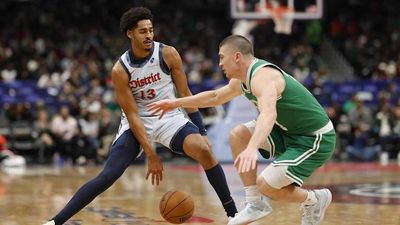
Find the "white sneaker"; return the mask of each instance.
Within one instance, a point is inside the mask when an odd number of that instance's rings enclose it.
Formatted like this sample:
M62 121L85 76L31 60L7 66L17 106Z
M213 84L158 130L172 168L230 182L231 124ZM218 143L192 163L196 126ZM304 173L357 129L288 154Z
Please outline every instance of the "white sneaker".
M43 224L44 225L55 225L55 221L54 220L50 220L52 221L49 221Z
M259 200L260 201L250 202L246 202L245 204L245 208L236 214L235 217L229 219L228 225L244 225L250 223L259 219L266 216L272 212L272 209L270 205L267 201Z
M302 221L301 225L320 225L323 220L325 212L332 200L332 196L331 192L327 189L323 189L319 190L315 190L314 192L316 197L318 201L313 205L310 206L302 205L303 214Z

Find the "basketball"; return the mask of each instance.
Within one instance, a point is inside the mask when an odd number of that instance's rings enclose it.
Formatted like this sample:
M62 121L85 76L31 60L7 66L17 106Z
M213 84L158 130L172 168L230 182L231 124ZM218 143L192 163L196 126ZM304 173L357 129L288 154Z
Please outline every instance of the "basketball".
M160 212L163 218L167 221L174 224L179 224L183 223L191 218L194 212L194 203L192 197L187 193L178 189L177 191L169 191L163 195L159 204Z

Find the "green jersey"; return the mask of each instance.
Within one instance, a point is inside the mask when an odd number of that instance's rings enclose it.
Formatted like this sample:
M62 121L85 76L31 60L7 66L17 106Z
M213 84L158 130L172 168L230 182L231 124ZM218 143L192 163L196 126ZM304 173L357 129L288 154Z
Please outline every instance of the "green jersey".
M256 58L248 68L246 84L242 83L241 87L244 94L257 108L258 106L257 98L252 94L251 85L251 81L253 76L260 68L268 66L275 68L281 72L285 81L285 87L283 93L278 97L276 106L277 114L276 124L285 132L289 134L311 134L328 124L329 119L325 111L312 94L301 84L291 76L275 65L269 62L262 60ZM268 77L268 74L264 75Z

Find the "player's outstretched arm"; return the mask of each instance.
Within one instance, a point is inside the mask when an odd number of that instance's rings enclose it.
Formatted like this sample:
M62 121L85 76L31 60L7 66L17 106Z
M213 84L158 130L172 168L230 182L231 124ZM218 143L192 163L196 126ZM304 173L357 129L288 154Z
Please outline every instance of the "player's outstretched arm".
M267 68L261 68L253 77L251 85L252 89L252 93L256 96L260 113L258 117L254 132L245 150L238 155L234 163L239 173L244 173L256 168L257 155L258 149L261 145L262 142L266 140L272 129L277 117L276 104L278 97L283 90L284 85L284 81L280 72L275 69L266 67ZM264 75L268 73L268 77Z
M190 108L202 108L211 107L224 104L242 93L240 87L240 81L235 79L231 79L231 81L226 85L216 90L202 92L195 95L190 96L176 99L168 99L155 102L148 105L148 110L154 114L161 112L160 118L167 112L171 110L179 107Z
M116 99L118 103L126 115L129 123L130 128L138 141L142 147L145 153L148 160L148 171L147 173L146 178L147 180L150 174L152 179L152 184L156 183L158 185L162 178L163 167L160 159L154 150L152 146L148 140L144 125L139 116L138 112L138 108L135 100L128 84L128 77L126 73L121 64L118 61L114 66L112 70L112 79L113 81Z

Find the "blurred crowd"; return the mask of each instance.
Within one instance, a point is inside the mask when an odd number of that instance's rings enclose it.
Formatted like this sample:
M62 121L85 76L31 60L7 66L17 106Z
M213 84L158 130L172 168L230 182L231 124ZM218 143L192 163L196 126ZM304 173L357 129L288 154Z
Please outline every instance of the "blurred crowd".
M159 0L120 2L98 0L87 3L83 1L60 1L31 0L27 1L1 1L0 6L0 62L1 102L0 128L18 124L22 127L29 127L33 145L20 147L40 149L42 160L49 158L59 161L67 159L76 164L84 164L88 162L100 163L106 158L108 149L119 124L120 110L114 99L112 85L109 74L114 63L128 46L127 39L119 32L119 17L128 8L138 5L144 5L150 8L154 14L155 40L174 46L181 54L191 90L195 93L217 87L227 82L218 66L217 44L231 32L234 21L230 16L227 1L220 0L164 1ZM368 3L355 0L340 4L326 0L327 7L338 7L327 12L323 20L310 22L296 21L293 26L293 35L274 34L272 21L263 21L252 32L254 39L256 56L270 60L292 74L318 97L328 94L323 85L328 80L327 67L319 55L319 46L324 35L329 36L348 59L362 77L390 80L400 76L400 44L398 16L388 4ZM377 105L366 105L363 98L355 92L352 97L342 102L331 100L324 106L339 132L337 159L351 158L358 160L375 160L379 152L386 151L395 156L400 134L400 120L399 83L393 83L380 91ZM25 82L35 82L31 92L24 96L20 92L29 84ZM202 115L212 117L218 110L204 109ZM32 98L34 93L39 93L36 98ZM372 19L369 15L379 15ZM10 134L9 139L17 139ZM15 83L21 84L16 88Z
M30 1L4 1L0 3L1 22L0 20L0 79L2 83L0 93L2 97L1 124L7 127L17 126L20 121L26 122L26 127L33 127L31 138L38 142L25 148L40 147L45 158L55 153L62 159L68 158L73 163L79 163L89 159L96 162L101 160L106 154L113 135L118 128L120 111L114 99L111 80L109 74L114 63L123 52L127 50L129 43L119 29L119 19L123 12L131 7L142 5L143 1L134 1L121 3L98 0L88 3L81 1L50 1L34 0ZM154 16L155 40L174 46L181 54L190 85L194 93L209 89L226 82L215 61L218 56L214 53L219 41L231 31L225 20L215 21L221 11L225 11L226 4L222 1L193 1L189 2L171 1L167 2L153 1L145 4L152 9ZM15 148L15 139L8 142ZM31 87L30 81L35 81L35 87ZM213 110L205 110L205 113L213 113ZM16 139L15 135L10 135L9 138ZM31 97L37 94L36 98ZM179 8L174 7L179 4Z
M330 19L327 23L327 33L350 61L355 68L358 75L364 78L381 79L390 79L400 76L400 17L398 10L400 6L400 2L392 0L386 1L369 1L366 5L366 2L361 0L354 0L350 1L328 1L327 7L336 9L333 13L328 11Z

